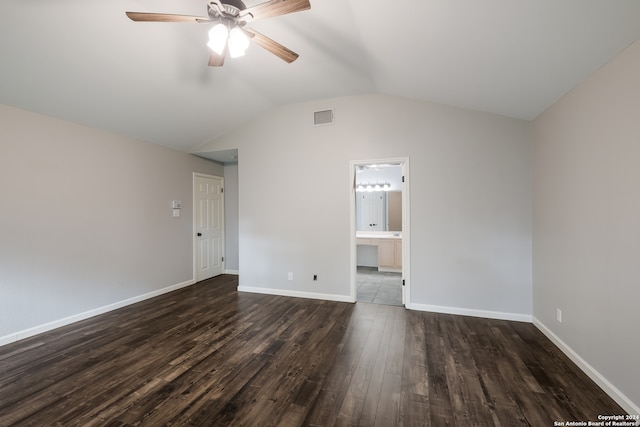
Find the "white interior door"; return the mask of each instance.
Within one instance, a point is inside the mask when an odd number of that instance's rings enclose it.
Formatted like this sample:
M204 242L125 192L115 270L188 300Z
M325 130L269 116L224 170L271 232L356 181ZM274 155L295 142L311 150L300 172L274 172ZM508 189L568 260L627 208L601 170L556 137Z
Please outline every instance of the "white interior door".
M224 213L223 178L196 174L194 178L194 197L195 249L195 273L197 282L224 273Z

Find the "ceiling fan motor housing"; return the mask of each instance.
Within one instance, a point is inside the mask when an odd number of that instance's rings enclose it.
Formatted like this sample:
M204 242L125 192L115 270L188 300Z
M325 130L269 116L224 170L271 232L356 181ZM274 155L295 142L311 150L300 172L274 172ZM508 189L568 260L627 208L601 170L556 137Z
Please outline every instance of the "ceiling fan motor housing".
M219 1L212 1L208 3L208 13L211 17L216 18L227 16L228 17L237 17L241 11L246 9L245 4L240 0L221 0ZM223 7L221 11L220 5Z
M221 3L234 7L241 11L245 9L246 9L246 5L240 0L221 0Z

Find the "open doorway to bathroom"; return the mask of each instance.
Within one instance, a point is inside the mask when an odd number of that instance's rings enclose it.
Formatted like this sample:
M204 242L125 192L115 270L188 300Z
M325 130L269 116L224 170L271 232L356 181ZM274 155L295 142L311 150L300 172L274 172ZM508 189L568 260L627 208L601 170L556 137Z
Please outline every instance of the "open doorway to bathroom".
M351 162L352 182L351 226L352 240L352 294L354 301L392 305L405 305L409 296L408 287L408 215L409 211L408 174L408 158L403 158Z

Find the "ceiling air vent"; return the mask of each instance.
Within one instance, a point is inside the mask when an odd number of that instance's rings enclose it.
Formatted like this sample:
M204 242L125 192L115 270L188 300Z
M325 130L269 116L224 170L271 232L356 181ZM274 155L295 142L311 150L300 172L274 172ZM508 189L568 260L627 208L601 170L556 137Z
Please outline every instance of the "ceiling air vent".
M329 109L329 110L318 111L314 112L314 124L315 126L333 124L334 122L334 113L333 109Z

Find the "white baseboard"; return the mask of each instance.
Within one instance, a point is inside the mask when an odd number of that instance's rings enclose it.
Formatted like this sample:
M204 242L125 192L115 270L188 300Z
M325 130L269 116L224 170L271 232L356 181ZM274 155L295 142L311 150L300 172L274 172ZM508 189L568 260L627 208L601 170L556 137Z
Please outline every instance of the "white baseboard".
M226 269L224 272L224 274L237 275L239 275L239 271L237 270L232 270Z
M532 321L532 316L524 314L490 311L445 306L422 304L417 304L411 303L406 305L407 309L420 311L469 316L503 320L515 321L531 323Z
M626 411L630 414L640 414L640 407L633 402L618 389L593 367L587 362L537 318L533 317L533 324L546 336L566 355L599 386Z
M4 345L64 326L83 320L139 302L185 287L195 284L195 280L191 280L173 285L144 294L87 311L23 330L6 336L0 337L0 346Z
M292 297L327 300L341 302L348 302L352 303L355 302L350 296L346 295L325 294L296 291L269 288L255 287L240 286L236 289L240 292L256 293L263 294Z

